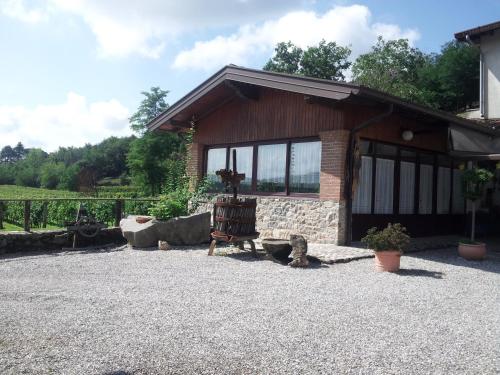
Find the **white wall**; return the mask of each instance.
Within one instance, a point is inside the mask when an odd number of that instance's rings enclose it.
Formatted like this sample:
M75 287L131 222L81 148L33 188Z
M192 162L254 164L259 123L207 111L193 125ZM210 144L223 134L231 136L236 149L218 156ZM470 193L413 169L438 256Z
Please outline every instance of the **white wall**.
M493 35L483 35L481 38L480 46L483 57L485 73L485 85L484 89L485 97L485 106L484 117L487 119L500 119L500 30L496 30Z

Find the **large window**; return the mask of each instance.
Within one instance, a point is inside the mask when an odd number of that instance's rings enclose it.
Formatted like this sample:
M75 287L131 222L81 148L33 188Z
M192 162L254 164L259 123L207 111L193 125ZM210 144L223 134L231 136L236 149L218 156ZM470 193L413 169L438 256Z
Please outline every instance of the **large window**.
M453 177L452 188L453 192L452 207L452 214L463 214L465 210L465 200L462 190L463 190L461 178L462 178L463 171L458 169L453 169Z
M253 147L236 147L230 149L230 160L229 167L232 171L233 167L233 151L236 150L236 159L237 165L236 165L238 173L245 173L245 178L240 184L240 191L250 191L252 187L253 155Z
M321 156L321 141L316 142L291 143L290 164L290 191L300 193L319 193L319 183Z
M352 207L352 212L356 214L371 214L372 198L372 157L362 156L361 159L361 166L359 172L357 187L353 198Z
M293 194L319 194L321 155L321 141L313 141L288 141L272 144L253 144L249 146L212 148L207 150L206 159L206 175L209 180L218 181L215 171L226 167L233 168L232 158L233 150L236 150L237 167L238 173L244 173L245 177L240 186L240 191L245 192L265 193L282 195ZM215 186L216 190L221 191L222 187L220 183Z
M399 214L414 214L415 190L415 170L416 172L415 162L401 161L400 166L400 185L399 190L400 194L399 199Z
M374 214L393 214L393 202L394 180L394 160L378 158L376 160L375 191Z
M226 148L214 148L208 150L207 155L207 163L206 174L207 178L211 183L214 188L218 190L222 189L223 185L221 184L219 179L217 175L216 176L216 171L226 168L226 164L227 150Z
M276 144L274 145L263 145L258 147L257 181L257 190L263 192L285 192L286 187L285 183L286 177L286 164L287 144Z
M359 145L361 156L360 168L354 179L354 194L352 204L352 214L408 215L417 214L423 215L438 214L464 214L464 200L461 196L460 170L456 169L457 165L447 156L370 141L362 140Z

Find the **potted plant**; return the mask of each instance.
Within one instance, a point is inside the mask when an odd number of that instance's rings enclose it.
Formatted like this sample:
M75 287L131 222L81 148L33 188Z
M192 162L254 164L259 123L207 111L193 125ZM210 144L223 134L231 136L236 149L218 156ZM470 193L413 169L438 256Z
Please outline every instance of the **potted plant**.
M375 253L375 267L378 272L395 272L399 270L400 266L400 257L404 250L408 245L411 237L408 235L405 227L398 223L394 224L389 224L385 229L379 230L374 227L368 230L367 235L360 240L368 246L366 247L373 249Z
M464 198L471 201L471 212L472 216L471 225L471 234L470 239L462 240L459 242L458 249L459 255L464 258L470 260L480 260L484 258L486 254L486 247L485 243L475 241L476 204L476 201L483 196L485 185L492 179L493 175L491 172L485 169L477 168L473 168L464 171L462 175L462 190Z

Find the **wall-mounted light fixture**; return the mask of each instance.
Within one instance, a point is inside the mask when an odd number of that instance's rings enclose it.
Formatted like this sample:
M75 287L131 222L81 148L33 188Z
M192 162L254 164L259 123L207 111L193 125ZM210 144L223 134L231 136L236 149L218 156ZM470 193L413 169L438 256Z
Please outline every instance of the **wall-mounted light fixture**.
M461 162L463 163L461 163L458 165L458 169L461 171L465 170L465 163Z
M500 170L500 162L497 162L496 165L496 169Z
M414 135L413 131L409 130L404 130L403 132L402 130L401 136L404 141L409 141L413 140L414 136Z

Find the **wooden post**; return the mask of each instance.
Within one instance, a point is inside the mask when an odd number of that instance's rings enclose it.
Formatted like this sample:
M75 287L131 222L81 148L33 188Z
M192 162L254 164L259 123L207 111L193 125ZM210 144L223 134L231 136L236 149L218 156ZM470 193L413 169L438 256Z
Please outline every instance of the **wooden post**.
M2 201L0 201L0 229L4 229L3 223L4 211L4 202Z
M43 202L42 211L42 228L46 228L47 227L48 213L48 201L44 201L46 202Z
M30 219L31 205L31 201L27 200L25 200L24 203L24 231L29 232L30 230Z
M123 201L121 200L116 200L115 203L115 224L114 222L115 227L118 227L122 218Z

